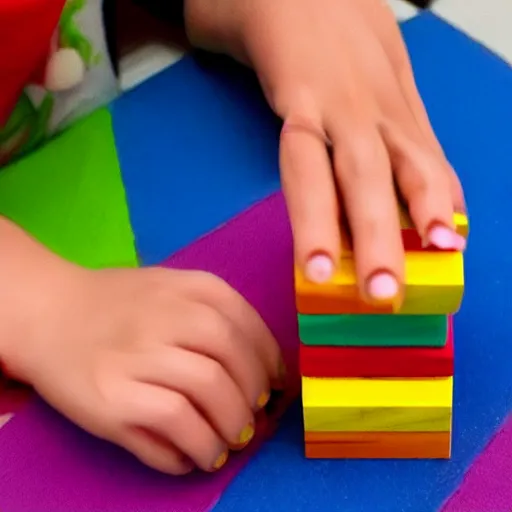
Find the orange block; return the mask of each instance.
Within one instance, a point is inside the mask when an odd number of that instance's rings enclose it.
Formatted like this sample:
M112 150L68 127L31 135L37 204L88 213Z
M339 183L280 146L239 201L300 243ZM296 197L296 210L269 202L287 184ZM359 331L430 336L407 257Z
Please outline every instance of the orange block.
M351 315L376 314L395 314L396 312L392 304L388 305L374 305L368 304L362 300L356 295L357 291L353 291L354 297L347 297L331 295L316 295L297 292L296 297L296 306L299 313L315 315L315 314L332 315L344 314Z
M320 459L449 459L451 454L451 432L444 432L305 432L305 454L307 458Z

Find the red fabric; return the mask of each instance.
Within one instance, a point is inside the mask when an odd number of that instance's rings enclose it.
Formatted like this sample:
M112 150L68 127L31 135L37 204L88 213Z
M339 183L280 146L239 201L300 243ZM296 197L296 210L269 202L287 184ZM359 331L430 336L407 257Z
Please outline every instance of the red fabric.
M308 346L301 343L300 350L300 371L303 376L312 377L339 378L376 378L380 377L413 378L447 377L453 376L454 362L453 324L450 316L446 345L442 347L340 347L324 346Z
M15 105L25 86L29 84L41 84L44 77L44 72L49 55L52 37L58 26L59 19L65 4L65 0L0 0L0 127L6 123Z

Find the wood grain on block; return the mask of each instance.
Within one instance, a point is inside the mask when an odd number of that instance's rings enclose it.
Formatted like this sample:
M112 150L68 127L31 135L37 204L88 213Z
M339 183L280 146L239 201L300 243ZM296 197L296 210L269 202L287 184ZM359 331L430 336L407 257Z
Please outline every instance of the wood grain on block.
M449 459L451 454L451 431L444 432L338 432L334 433L326 432L305 432L305 454L307 458L336 459L340 458L379 459Z
M362 377L402 377L415 377L419 378L430 377L445 377L452 376L454 371L454 353L453 324L452 317L448 317L448 331L445 345L441 347L363 347L315 346L300 344L299 358L301 375L309 377L339 378Z
M447 315L308 315L298 314L299 338L305 345L334 346L374 346L389 347L398 346L411 347L418 346L441 347L447 343L448 322Z
M313 283L306 279L301 270L296 266L295 275L296 304L298 313L311 315L356 314L370 313L375 314L387 313L425 315L446 315L456 313L461 305L464 288L464 266L462 252L410 252L405 254L405 270L404 299L401 305L390 306L386 310L382 308L372 308L365 305L365 311L361 311L363 302L358 290L354 260L350 257L342 257L338 270L330 282L322 284Z
M453 377L421 379L404 379L380 378L376 379L358 378L316 378L302 376L302 395L304 422L304 430L313 432L396 431L451 431Z

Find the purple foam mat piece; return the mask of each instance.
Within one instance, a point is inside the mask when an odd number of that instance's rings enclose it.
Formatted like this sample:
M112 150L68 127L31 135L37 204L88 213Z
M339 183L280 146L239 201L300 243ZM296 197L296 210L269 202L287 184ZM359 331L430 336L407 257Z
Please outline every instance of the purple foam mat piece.
M443 507L442 512L512 512L512 415L506 422L501 430L497 433L483 452L479 456L468 470L461 485L449 499Z
M292 240L284 203L281 195L275 195L249 210L223 227L180 252L164 264L169 267L207 270L221 276L246 297L259 311L280 342L291 376L290 396L285 398L275 415L261 419L256 440L243 452L232 456L224 469L215 474L199 474L178 478L161 475L143 466L129 454L110 444L95 439L74 426L37 398L0 431L0 511L5 512L182 512L205 512L214 506L225 488L275 427L276 420L288 400L295 396L298 389L297 360L298 341L293 287Z

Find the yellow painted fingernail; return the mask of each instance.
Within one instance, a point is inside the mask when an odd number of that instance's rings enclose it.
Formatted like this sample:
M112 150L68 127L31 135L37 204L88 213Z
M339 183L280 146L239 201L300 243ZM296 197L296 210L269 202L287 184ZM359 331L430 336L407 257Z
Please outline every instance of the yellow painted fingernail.
M228 453L229 452L225 451L218 457L213 466L213 470L218 470L224 466L227 461L228 457Z
M249 443L253 437L255 432L255 428L252 424L248 424L242 431L239 438L239 441L241 445L245 445Z
M263 408L268 402L270 398L270 394L267 392L263 392L259 397L256 404L259 409Z

